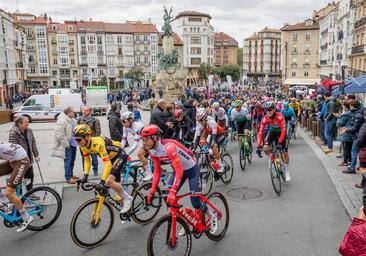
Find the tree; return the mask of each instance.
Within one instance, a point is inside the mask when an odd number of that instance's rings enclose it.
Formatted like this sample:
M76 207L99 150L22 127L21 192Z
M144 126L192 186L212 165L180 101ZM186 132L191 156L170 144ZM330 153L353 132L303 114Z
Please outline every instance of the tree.
M241 73L241 68L239 65L235 64L227 64L229 65L224 65L216 69L216 71L220 78L222 80L226 79L226 76L229 75L231 76L233 81L237 81L240 79Z
M237 63L242 69L243 65L243 48L239 47L237 49Z
M128 79L130 79L134 82L138 82L137 83L141 84L142 78L143 80L144 74L143 69L140 67L134 66L126 73L125 77Z
M209 75L214 73L214 67L213 67L206 63L202 63L198 69L197 71L198 73L199 79L203 81L207 81L208 74Z

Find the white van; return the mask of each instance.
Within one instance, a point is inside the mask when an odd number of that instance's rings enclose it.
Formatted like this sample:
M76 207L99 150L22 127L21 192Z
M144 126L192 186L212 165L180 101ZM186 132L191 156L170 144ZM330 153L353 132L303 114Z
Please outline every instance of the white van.
M82 106L84 105L81 98L81 94L68 94L52 95L48 94L34 95L30 96L24 103L22 106L26 106L39 105L56 110L60 110L62 111L65 107L69 106L73 107L76 113L80 114Z

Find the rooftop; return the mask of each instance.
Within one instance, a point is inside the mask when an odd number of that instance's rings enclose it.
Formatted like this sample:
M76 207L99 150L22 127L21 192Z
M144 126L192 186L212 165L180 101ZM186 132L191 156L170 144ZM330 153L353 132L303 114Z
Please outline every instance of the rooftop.
M210 19L213 18L208 14L204 13L195 11L193 11L187 10L189 11L184 11L179 13L175 18L177 19L181 17L191 16L206 17Z
M218 42L227 42L230 44L228 45L238 46L238 43L234 38L227 34L223 32L219 32L214 34L214 39L215 43Z
M281 33L281 30L272 28L265 27L264 29L258 32L259 33Z
M317 21L311 20L313 19L308 19L303 22L292 25L286 24L282 29L281 27L281 31L289 31L306 30L318 30L319 28L319 22Z
M177 46L183 46L183 42L179 36L178 34L174 33L173 32L173 37L174 45ZM163 33L161 32L159 32L159 40L158 44L160 45L164 44L162 43Z

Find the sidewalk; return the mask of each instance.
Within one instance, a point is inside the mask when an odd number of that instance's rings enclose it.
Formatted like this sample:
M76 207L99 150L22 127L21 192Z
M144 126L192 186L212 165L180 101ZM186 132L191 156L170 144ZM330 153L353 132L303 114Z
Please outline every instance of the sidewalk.
M341 168L337 165L343 161L335 157L340 154L339 151L339 142L335 142L334 149L333 153L325 154L320 147L320 138L314 138L307 132L301 128L297 131L304 139L312 149L317 157L319 158L331 179L334 184L338 194L349 216L353 219L357 214L358 210L362 203L363 190L355 187L354 184L361 182L362 176L361 174L343 174Z

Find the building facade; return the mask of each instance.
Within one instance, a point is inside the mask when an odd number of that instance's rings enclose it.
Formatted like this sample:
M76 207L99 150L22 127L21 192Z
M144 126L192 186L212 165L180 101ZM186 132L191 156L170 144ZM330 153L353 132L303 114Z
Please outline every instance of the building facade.
M212 66L214 65L214 27L210 24L211 16L207 14L194 11L185 11L178 14L172 23L173 31L179 35L183 42L184 47L183 52L183 67L188 69L190 73L194 72L203 62Z
M234 38L223 32L219 32L214 34L214 43L215 55L214 66L218 67L223 65L232 64L237 64L237 55L238 43Z
M365 48L366 37L365 39L366 33L365 27L366 21L366 1L360 0L351 0L351 26L353 37L352 47L350 56L350 63L351 67L350 72L353 76L356 76L365 72L366 72L366 46Z
M16 89L15 91L19 93L24 91L26 87L27 75L28 65L27 61L26 42L26 31L24 27L14 24L13 23L14 33L14 46L15 50L16 72Z
M26 34L26 50L28 61L28 68L27 72L28 84L29 85L49 86L49 75L50 75L48 54L47 33L47 25L51 21L46 14L38 17L34 15L27 13L14 12L12 15L16 24L21 26L25 28Z
M276 29L271 29L267 27L257 33L255 33L249 37L244 40L243 49L243 73L247 75L248 78L252 78L259 79L265 81L271 80L275 80L279 79L281 75L280 68L281 37L281 31Z
M335 45L337 34L337 29L336 25L338 18L338 6L334 6L334 9L319 21L319 55L320 75L320 79L328 78L333 78L336 74L335 75L334 65L333 65L337 58L336 53L336 49Z
M286 24L281 30L281 67L283 83L287 85L313 85L320 82L320 70L318 53L319 45L319 22L315 19L308 19L303 22L292 25Z

